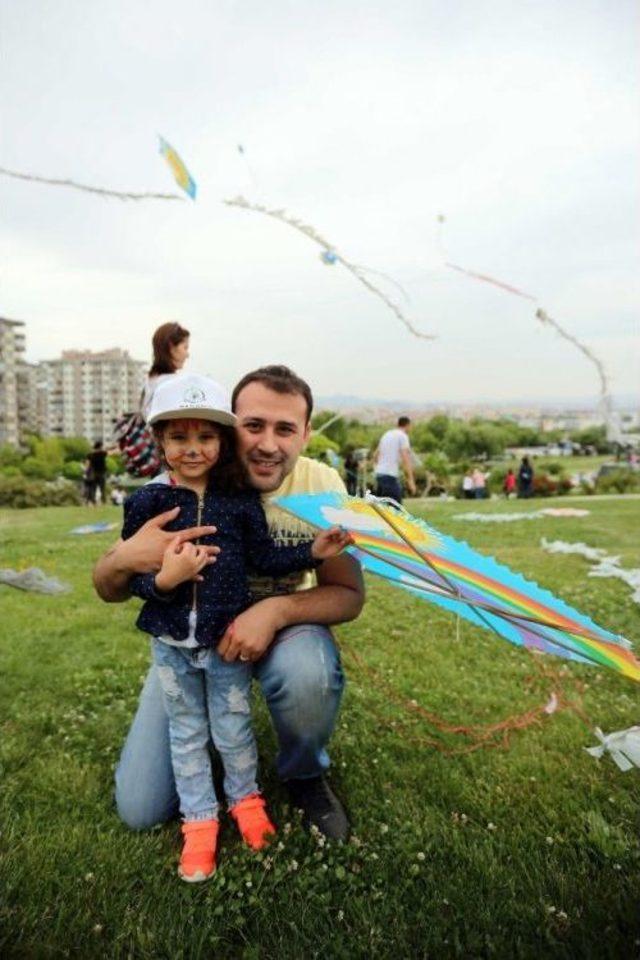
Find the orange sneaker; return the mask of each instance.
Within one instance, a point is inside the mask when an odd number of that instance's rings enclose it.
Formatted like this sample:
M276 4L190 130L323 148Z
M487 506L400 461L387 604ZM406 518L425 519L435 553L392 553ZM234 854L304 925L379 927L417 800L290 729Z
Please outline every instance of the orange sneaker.
M184 844L177 873L184 881L192 883L206 880L213 874L216 868L216 851L219 823L217 819L185 821L181 827L184 838Z
M266 813L264 798L258 794L251 794L241 800L230 809L230 813L235 820L245 843L254 850L262 850L268 842L268 838L276 833L276 829Z

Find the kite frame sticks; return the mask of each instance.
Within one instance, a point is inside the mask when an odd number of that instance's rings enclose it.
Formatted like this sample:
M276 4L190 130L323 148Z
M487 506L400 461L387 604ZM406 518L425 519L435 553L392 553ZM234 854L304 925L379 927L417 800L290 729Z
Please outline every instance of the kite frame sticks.
M440 597L463 604L471 609L490 631L500 637L499 633L486 615L493 616L515 626L526 623L528 631L550 645L571 652L575 652L571 646L563 642L556 634L566 632L566 628L554 621L538 616L509 611L483 600L464 597L455 584L433 564L428 554L419 549L396 525L372 498L366 501L386 525L415 553L417 557L445 586L440 586L421 576L416 570L411 572L412 579L423 582L411 584L411 589ZM355 549L406 573L406 568L399 562L388 556L379 554L376 550L356 542ZM580 626L579 630L568 631L569 635L602 642L600 637L584 626ZM588 651L582 651L581 656L593 666L599 666L601 662ZM540 628L554 631L554 635L550 637L533 628L536 626ZM279 509L296 516L288 507L279 504ZM317 529L322 529L312 520L305 521ZM377 576L386 579L384 573L376 572Z
M0 167L0 175L6 176L17 179L50 185L70 188L103 196L115 197L123 201L132 200L145 200L150 199L176 201L184 202L184 197L174 193L168 194L164 193L144 192L140 193L119 191L82 184L69 179L59 179L47 178L15 171Z
M336 249L333 245L326 240L316 231L314 227L286 213L285 209L270 209L263 205L249 202L242 196L223 200L226 205L256 212L277 220L293 228L320 246L325 252L330 253L335 260L343 265L361 284L382 301L400 321L412 335L420 339L431 340L437 339L436 335L425 333L416 328L412 322L407 318L397 304L392 300L366 277L367 268L346 260ZM395 284L390 278L384 277Z

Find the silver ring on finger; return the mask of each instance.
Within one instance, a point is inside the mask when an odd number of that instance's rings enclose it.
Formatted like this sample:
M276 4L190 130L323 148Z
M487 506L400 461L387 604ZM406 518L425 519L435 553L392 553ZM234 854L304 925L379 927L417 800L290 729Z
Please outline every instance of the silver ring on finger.
M244 654L240 654L239 657L240 661L244 662L248 662L250 658Z

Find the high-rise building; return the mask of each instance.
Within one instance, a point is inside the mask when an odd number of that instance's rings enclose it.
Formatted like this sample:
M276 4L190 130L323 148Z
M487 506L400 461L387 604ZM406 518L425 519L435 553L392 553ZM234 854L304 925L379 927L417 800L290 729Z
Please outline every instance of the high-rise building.
M63 351L61 358L40 362L37 375L41 430L44 435L83 436L90 441L108 440L112 432L114 421L124 413L138 409L140 396L145 380L145 362L133 360L125 350L115 348L99 352L72 350Z
M0 317L0 444L18 445L21 429L18 408L19 382L19 372L24 363L23 358L25 343L24 322Z

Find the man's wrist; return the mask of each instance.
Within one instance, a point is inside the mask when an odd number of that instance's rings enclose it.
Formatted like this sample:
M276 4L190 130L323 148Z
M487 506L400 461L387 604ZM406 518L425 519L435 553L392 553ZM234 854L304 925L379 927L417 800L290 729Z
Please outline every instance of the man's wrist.
M271 624L273 628L274 634L290 625L288 615L291 609L290 596L286 594L285 595L266 598L263 602L268 605Z

